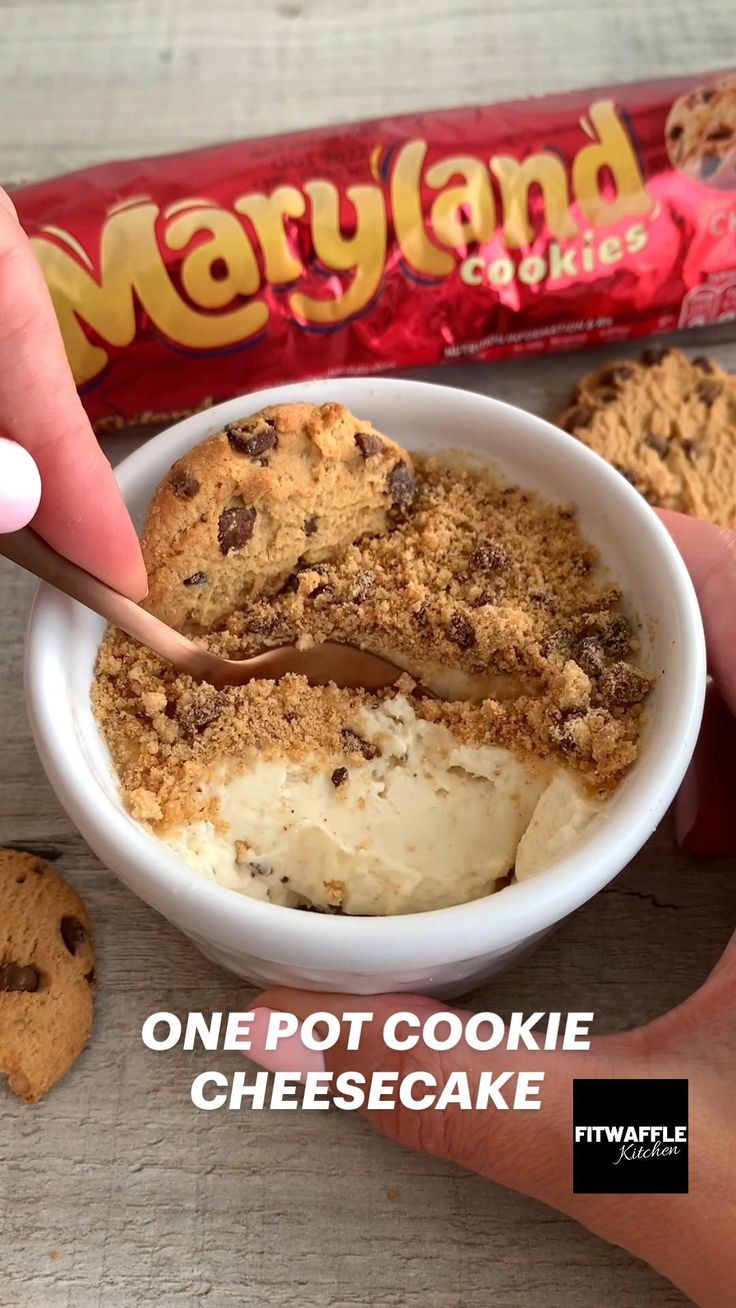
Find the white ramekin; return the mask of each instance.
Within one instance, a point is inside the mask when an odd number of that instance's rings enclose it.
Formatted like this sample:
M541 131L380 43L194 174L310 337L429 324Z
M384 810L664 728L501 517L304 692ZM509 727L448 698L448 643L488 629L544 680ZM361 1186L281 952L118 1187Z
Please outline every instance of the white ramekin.
M693 750L701 718L705 681L704 636L695 594L679 554L654 513L625 479L580 443L535 416L480 395L447 387L393 379L341 379L280 387L242 397L186 419L147 442L119 466L117 479L139 525L153 490L175 458L222 425L272 402L337 400L411 448L437 450L458 446L492 459L507 478L558 502L575 502L584 533L599 548L632 608L642 617L643 662L658 675L648 710L640 757L599 820L574 851L532 879L466 905L393 918L354 918L304 913L250 899L202 878L133 820L122 806L110 760L90 709L90 682L104 624L96 616L46 585L39 586L27 631L26 682L29 715L41 761L61 802L95 853L138 895L188 935L207 956L256 983L364 993L398 990L450 995L465 990L502 969L613 878L643 845L673 799Z

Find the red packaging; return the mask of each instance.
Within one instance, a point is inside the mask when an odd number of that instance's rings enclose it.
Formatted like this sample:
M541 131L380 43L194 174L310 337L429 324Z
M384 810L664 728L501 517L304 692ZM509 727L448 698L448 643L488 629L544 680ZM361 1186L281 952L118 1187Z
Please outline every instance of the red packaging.
M413 115L225 145L173 156L107 164L20 189L13 197L48 281L75 378L97 428L167 418L267 384L312 377L412 367L459 359L525 356L736 318L736 74L724 72L512 102L488 107Z

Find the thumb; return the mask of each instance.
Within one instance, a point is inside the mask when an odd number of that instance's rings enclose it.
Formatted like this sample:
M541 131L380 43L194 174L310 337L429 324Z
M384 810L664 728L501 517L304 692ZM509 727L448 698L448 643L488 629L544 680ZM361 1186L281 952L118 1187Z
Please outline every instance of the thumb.
M360 1111L374 1126L399 1143L455 1162L500 1184L531 1196L572 1217L594 1233L645 1260L688 1293L693 1289L693 1268L700 1266L698 1250L707 1235L708 1221L699 1224L691 1210L692 1195L573 1194L572 1181L572 1085L574 1078L639 1078L676 1074L671 1060L654 1058L648 1028L596 1039L588 1050L509 1050L502 1044L487 1053L475 1050L464 1037L452 1050L437 1051L423 1038L410 1050L390 1050L383 1039L386 1020L399 1013L417 1018L420 1027L435 1014L456 1015L465 1027L475 1014L447 1007L434 1000L412 995L346 996L275 988L264 993L251 1006L258 1014L251 1031L251 1058L268 1070L306 1073L324 1068L338 1076L343 1071L362 1074L367 1084L375 1072L394 1072L401 1079L417 1074L426 1079L417 1094L430 1082L441 1092L456 1071L467 1074L474 1102L483 1074L492 1074L507 1107L496 1102L485 1108L464 1109L453 1103L443 1109L406 1107L395 1093L396 1107L384 1109L365 1107ZM267 1021L273 1010L295 1014L300 1023L318 1014L333 1014L341 1021L340 1038L323 1056L307 1048L297 1032L276 1052L264 1049ZM544 1072L540 1107L534 1111L513 1110L515 1086L523 1074ZM371 1017L362 1028L358 1049L348 1049L348 1025L342 1020L345 1013L364 1013L370 1009ZM676 1248L673 1252L671 1235L675 1218L680 1222ZM727 1302L715 1295L709 1303Z
M34 516L38 508L41 495L41 481L38 469L31 455L18 443L0 437L0 533L14 532L26 526Z
M502 1038L498 1047L484 1053L470 1046L464 1038L453 1049L437 1050L419 1032L433 1015L453 1015L465 1027L475 1014L446 1006L435 1000L413 995L347 996L276 989L265 992L257 1000L257 1008L290 1012L301 1021L317 1013L343 1014L370 1010L372 1018L363 1025L358 1049L348 1049L349 1024L343 1022L338 1042L322 1055L325 1067L336 1075L345 1072L361 1073L367 1080L378 1071L417 1080L411 1096L418 1101L427 1093L437 1096L458 1071L467 1075L473 1104L481 1088L488 1107L466 1109L454 1102L443 1108L414 1108L398 1100L390 1110L366 1107L360 1111L374 1126L399 1143L450 1160L565 1211L573 1212L571 1139L572 1133L572 1080L577 1077L635 1075L620 1056L621 1039L606 1038L604 1051L507 1051ZM300 1043L298 1034L274 1052L264 1048L266 1021L256 1021L251 1039L251 1058L269 1070L304 1072L316 1070L317 1054ZM521 1094L527 1076L544 1073L539 1100L529 1099L530 1111L513 1110L517 1088ZM396 1027L400 1040L417 1036L412 1048L390 1049L383 1038L387 1020L400 1014L411 1020ZM448 1036L447 1023L438 1025L438 1038ZM637 1041L630 1041L633 1064Z

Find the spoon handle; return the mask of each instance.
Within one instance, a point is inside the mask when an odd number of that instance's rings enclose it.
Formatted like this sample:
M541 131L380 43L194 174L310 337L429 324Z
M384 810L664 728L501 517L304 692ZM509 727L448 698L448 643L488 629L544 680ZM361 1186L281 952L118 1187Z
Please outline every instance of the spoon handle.
M175 664L181 661L181 654L192 654L192 643L131 600L58 553L29 527L12 533L0 534L0 554L79 602Z

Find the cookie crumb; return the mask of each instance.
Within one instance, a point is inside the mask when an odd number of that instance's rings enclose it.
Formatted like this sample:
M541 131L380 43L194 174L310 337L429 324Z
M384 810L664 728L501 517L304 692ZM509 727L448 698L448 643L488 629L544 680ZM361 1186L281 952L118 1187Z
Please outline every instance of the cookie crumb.
M596 796L609 795L635 758L647 678L633 669L638 647L630 620L621 610L621 593L603 571L570 506L547 504L532 493L497 481L490 473L419 456L414 460L412 512L386 533L360 539L318 562L299 565L293 582L274 594L256 596L199 640L219 655L240 658L270 645L337 640L383 654L413 671L381 694L309 685L297 675L217 690L176 672L123 633L110 630L100 648L93 694L94 707L114 759L130 813L160 831L206 817L218 821L214 800L204 801L215 768L242 771L250 759L286 757L321 772L337 789L355 781L361 767L378 757L381 745L360 734L360 712L405 694L419 718L448 727L459 744L503 746L527 758L557 758L573 769ZM417 683L431 684L431 668L450 669L472 679L492 675L515 688L505 699L441 700L417 691ZM242 867L254 860L244 849Z

